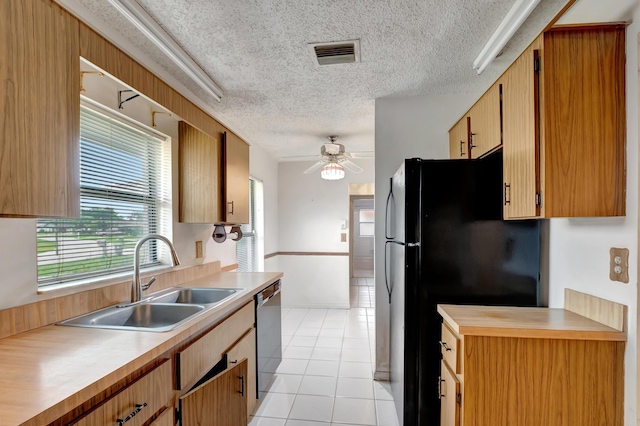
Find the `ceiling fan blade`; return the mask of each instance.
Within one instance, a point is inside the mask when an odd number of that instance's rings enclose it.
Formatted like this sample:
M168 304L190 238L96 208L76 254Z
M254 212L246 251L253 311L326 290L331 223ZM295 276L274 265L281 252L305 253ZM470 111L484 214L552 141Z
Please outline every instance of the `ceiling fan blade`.
M323 156L317 155L307 155L305 156L289 156L281 157L277 160L283 162L305 161L313 161L317 160Z
M369 151L371 152L351 152L350 155L351 158L374 158L375 154L373 151Z
M346 169L353 173L359 173L363 171L364 169L358 165L349 160L346 159L338 163Z
M327 161L326 159L322 159L313 165L303 172L304 174L308 174L313 172L317 170L324 165Z

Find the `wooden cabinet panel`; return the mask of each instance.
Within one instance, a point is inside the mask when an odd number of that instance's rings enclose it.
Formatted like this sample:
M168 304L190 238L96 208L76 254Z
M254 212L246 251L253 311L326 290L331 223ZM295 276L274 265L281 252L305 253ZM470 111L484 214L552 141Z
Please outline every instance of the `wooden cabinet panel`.
M501 95L502 85L498 82L491 87L477 102L470 110L468 114L470 118L470 146L471 158L478 158L484 155L498 147L502 144L501 117Z
M191 386L220 360L223 352L248 331L255 324L255 303L252 301L190 345L176 353L177 379L177 389L181 390Z
M441 409L441 417L440 426L460 426L460 402L461 398L460 389L460 383L445 361L441 361L440 391Z
M225 177L224 181L225 191L225 222L235 224L244 224L249 223L249 146L234 134L230 132L226 132L224 151L225 160L224 173Z
M503 140L504 218L522 218L538 216L539 210L536 201L536 195L539 191L539 165L538 156L539 148L538 115L537 105L538 89L536 81L539 77L534 70L534 57L539 50L540 41L536 41L519 57L503 76Z
M183 121L179 121L179 218L180 222L216 224L222 220L221 203L221 181L220 177L221 151L221 141L202 132Z
M460 374L461 372L459 357L460 349L459 351L460 344L460 340L443 322L441 334L441 347L442 357L456 374Z
M464 426L535 426L544 425L619 426L623 424L624 362L624 342L548 339L504 338L500 337L465 336Z
M469 159L468 130L468 121L465 115L449 132L449 137L450 159Z
M116 424L119 419L124 420L130 415L130 419L126 422L127 426L138 426L143 424L155 414L170 404L172 392L171 364L167 359L164 363L129 386L123 389L73 425L80 426L101 426L109 424Z
M79 190L79 71L79 25L77 19L49 0L5 0L0 3L0 71L0 80L3 84L3 93L0 97L0 115L2 122L0 141L0 216L42 216L71 217L80 215Z
M226 370L180 398L179 402L180 406L181 426L207 425L216 426L233 426L244 425L248 424L247 409L247 389L246 385L248 360L244 359L234 366Z
M256 408L257 402L256 351L256 334L255 329L252 328L247 334L231 348L226 352L229 365L235 365L241 360L246 358L248 363L248 367L246 384L247 394L247 415L251 415Z
M173 408L167 408L148 426L173 426L175 423L175 416Z
M544 186L545 216L617 216L625 214L625 148L626 126L625 93L625 27L621 26L590 27L580 31L555 29L546 33L544 39L543 75L544 79L544 151L545 157Z

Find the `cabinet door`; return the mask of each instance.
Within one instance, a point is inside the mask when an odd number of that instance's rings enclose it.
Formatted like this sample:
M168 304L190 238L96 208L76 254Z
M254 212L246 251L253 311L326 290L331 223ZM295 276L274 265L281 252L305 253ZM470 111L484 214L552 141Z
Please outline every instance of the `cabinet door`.
M78 20L50 0L3 0L0 4L0 79L3 85L0 100L0 216L29 216L76 217L80 215L79 184L79 154L80 90L79 27Z
M225 180L225 222L232 224L245 224L249 223L249 146L234 134L230 132L226 132L225 143L225 168L224 172Z
M503 77L503 134L504 200L504 219L534 217L539 216L539 206L536 201L539 190L539 74L534 71L534 61L539 52L540 39L538 39L521 55L507 71Z
M179 124L179 222L213 224L222 221L220 168L221 160L221 141L204 133L182 121Z
M465 115L449 132L449 137L450 159L468 159L469 150L468 145L468 127L467 125L468 121Z
M229 365L235 365L241 360L246 358L248 363L248 368L246 384L247 394L247 415L252 415L257 403L257 393L256 389L257 385L256 368L256 336L255 329L252 328L246 335L231 348L227 352L227 357Z
M460 383L445 362L441 361L440 393L441 405L441 426L460 426L460 402L461 398L460 389Z
M478 101L469 111L470 123L470 146L471 158L478 158L498 147L502 144L501 121L501 91L502 85L498 82L491 87Z
M175 422L174 408L167 408L148 426L174 426Z
M179 402L181 419L181 426L235 426L247 424L247 373L248 361L244 359L180 398Z

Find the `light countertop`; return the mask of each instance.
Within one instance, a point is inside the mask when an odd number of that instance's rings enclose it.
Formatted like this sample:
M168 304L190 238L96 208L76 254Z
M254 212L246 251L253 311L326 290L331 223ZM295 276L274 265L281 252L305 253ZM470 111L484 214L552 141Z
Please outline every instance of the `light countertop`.
M449 326L459 335L472 336L512 337L533 338L588 340L626 341L626 333L620 331L565 309L550 308L528 307L475 306L469 305L438 305L438 312Z
M108 388L199 331L217 323L253 299L255 294L282 277L282 273L251 273L223 272L218 274L184 283L183 287L207 287L244 288L229 300L169 332L155 332L86 328L51 325L15 335L0 340L0 425L42 425L52 422L98 393Z

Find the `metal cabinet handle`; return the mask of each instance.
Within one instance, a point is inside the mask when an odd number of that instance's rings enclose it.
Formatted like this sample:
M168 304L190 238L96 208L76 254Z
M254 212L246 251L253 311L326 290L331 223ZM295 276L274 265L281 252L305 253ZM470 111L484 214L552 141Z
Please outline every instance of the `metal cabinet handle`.
M245 392L245 379L244 375L238 377L241 382L241 389L239 392L241 396L244 396Z
M471 132L469 135L470 150L478 146L473 144L473 136L477 135L476 134Z
M438 399L442 399L443 398L447 396L441 392L443 387L442 384L446 381L440 376L438 378Z
M230 212L228 209L228 214L233 215L234 213L234 201L231 201L226 203L229 204L230 204L231 210L230 208Z
M446 351L451 351L452 349L453 348L448 347L447 343L442 341L439 342L439 343L442 348Z
M116 422L118 426L122 426L123 425L137 415L143 408L147 406L146 402L142 404L136 404L136 408L129 415L123 419L117 419Z
M464 157L463 147L465 142L462 139L460 142L460 156L463 157Z
M505 206L509 204L510 206L510 184L504 183L504 197L503 195L504 204ZM509 197L507 197L507 189L509 189Z

